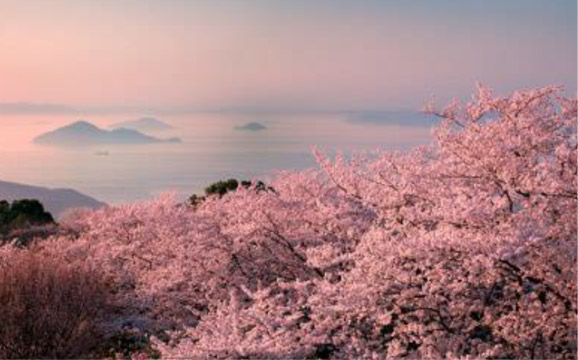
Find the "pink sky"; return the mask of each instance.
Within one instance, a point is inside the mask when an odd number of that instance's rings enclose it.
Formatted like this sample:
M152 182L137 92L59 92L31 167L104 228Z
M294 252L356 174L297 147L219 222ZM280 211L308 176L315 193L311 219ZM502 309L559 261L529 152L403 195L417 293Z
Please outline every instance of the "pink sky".
M84 1L6 1L0 0L0 103L20 102L65 105L73 107L116 108L200 109L236 106L248 107L331 108L417 108L434 93L442 99L470 94L476 80L503 91L554 83L564 85L571 91L576 91L576 4L572 1L541 2L527 1L479 1L467 5L441 0L435 8L429 2L418 2L408 5L403 2L347 1L290 2L270 1Z

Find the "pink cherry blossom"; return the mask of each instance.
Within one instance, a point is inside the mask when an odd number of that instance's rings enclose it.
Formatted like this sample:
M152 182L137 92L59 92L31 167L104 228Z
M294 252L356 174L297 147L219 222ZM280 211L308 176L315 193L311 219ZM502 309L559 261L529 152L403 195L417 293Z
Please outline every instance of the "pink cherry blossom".
M431 145L407 151L386 151L329 158L316 150L319 169L281 173L269 183L268 191L243 187L222 197L211 196L194 206L179 203L171 194L151 201L74 214L63 225L67 232L42 243L43 250L68 262L85 262L102 273L114 286L120 312L110 331L132 326L144 332L166 358L544 358L576 358L577 300L577 100L562 97L561 88L552 87L516 92L503 98L482 86L469 104L455 102L441 110L429 105L427 111L440 117ZM17 250L7 246L0 248L0 260Z

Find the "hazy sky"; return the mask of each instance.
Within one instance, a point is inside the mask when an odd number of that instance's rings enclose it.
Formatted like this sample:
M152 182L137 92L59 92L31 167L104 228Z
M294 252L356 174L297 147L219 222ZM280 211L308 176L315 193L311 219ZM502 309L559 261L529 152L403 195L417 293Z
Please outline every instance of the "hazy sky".
M178 0L70 0L66 1L0 0L0 104L17 102L44 104L38 111L66 111L59 105L100 110L118 110L151 108L169 111L237 107L319 109L418 108L433 94L441 98L468 96L477 80L503 92L517 88L556 84L565 85L572 94L576 93L577 69L577 9L575 0L538 1L528 0L430 1L248 0L210 1ZM12 105L12 111L25 108Z

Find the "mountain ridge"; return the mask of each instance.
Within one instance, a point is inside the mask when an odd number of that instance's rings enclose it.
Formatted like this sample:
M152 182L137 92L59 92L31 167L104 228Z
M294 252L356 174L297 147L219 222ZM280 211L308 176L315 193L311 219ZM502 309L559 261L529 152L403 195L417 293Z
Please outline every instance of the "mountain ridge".
M87 208L94 209L107 206L107 204L90 196L69 188L51 188L0 180L0 200L6 200L10 201L22 199L36 199L40 201L48 211L52 213L56 218L60 217L69 210L80 208Z

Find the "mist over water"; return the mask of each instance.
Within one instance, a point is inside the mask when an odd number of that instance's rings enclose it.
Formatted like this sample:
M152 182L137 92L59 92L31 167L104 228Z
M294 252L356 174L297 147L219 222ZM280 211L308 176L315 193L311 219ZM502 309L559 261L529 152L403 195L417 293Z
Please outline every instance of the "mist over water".
M348 153L354 151L369 151L377 148L404 149L430 142L430 124L420 119L421 115L415 114L416 121L379 123L372 114L372 121L366 122L344 113L322 114L249 114L211 113L173 116L159 116L158 119L172 125L174 129L146 133L160 138L179 137L182 143L117 146L102 146L57 148L34 145L31 140L36 136L81 119L106 129L113 123L134 119L134 116L91 116L81 117L73 115L57 116L24 116L0 115L0 180L50 187L71 188L109 203L120 203L149 198L168 191L174 192L183 199L194 193L200 193L210 183L225 178L266 179L280 170L300 169L317 166L310 150L314 146L331 153L338 150ZM265 129L257 131L241 130L244 125L253 122L264 125Z

